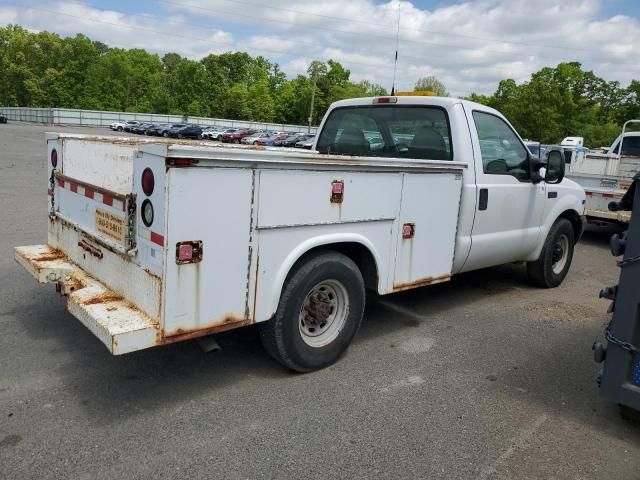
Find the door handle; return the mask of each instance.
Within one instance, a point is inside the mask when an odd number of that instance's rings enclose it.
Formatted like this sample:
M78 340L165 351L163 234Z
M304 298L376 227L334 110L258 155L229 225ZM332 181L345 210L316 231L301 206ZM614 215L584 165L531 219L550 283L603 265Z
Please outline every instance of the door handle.
M479 199L478 210L486 210L488 205L488 189L486 188L481 188L479 192Z

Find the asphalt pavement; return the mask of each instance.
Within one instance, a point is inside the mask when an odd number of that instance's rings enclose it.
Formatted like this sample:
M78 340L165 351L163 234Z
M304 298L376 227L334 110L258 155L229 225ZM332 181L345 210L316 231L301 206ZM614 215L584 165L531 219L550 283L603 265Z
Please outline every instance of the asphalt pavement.
M357 479L640 479L640 426L621 419L618 408L600 399L595 380L599 366L592 361L591 344L600 337L608 319L606 302L597 298L600 287L617 283L618 270L607 248L607 231L589 231L578 246L570 273L561 288L546 291L528 285L523 265L509 265L461 275L448 283L379 298L369 297L362 327L348 353L332 367L306 375L288 373L263 352L254 326L217 336L223 351L205 355L194 341L113 357L100 341L66 311L64 301L51 285L38 285L13 259L13 246L46 243L47 204L44 131L108 133L105 129L64 128L11 123L0 126L0 479Z

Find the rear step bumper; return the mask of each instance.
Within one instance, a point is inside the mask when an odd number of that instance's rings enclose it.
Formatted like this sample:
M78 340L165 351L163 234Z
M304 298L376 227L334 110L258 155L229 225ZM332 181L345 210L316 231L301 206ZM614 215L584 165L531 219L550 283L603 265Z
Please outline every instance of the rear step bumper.
M160 325L120 295L88 275L79 267L71 262L64 253L47 245L15 247L15 258L39 283L55 283L60 293L68 297L67 307L70 313L83 323L86 327L104 343L112 354L119 355L161 344L162 335Z

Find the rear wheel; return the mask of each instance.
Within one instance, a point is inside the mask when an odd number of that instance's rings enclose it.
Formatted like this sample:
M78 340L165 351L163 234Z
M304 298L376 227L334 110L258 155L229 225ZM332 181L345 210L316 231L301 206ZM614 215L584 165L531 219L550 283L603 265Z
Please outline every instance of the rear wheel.
M123 127L122 126L118 126L117 129L119 131L123 131Z
M222 137L220 134L217 138L218 141L221 142L222 142Z
M168 137L168 131L167 133L166 131L162 133L162 136L166 138Z
M365 291L362 276L356 264L349 258L336 252L326 252L311 256L295 268L285 284L276 314L272 320L260 324L260 332L262 343L270 355L283 365L297 372L308 372L325 367L333 363L346 351L361 323L365 301Z
M239 144L241 142L237 139L236 139L232 142L235 144Z
M566 276L571 265L574 248L575 240L573 228L570 222L564 218L560 218L554 223L549 232L538 261L527 263L527 272L530 279L534 284L546 288L551 288L559 286Z

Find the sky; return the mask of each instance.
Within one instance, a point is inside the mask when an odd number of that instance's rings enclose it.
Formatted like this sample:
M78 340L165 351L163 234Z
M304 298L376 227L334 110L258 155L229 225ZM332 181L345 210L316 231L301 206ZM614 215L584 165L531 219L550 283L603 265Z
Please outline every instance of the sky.
M607 80L618 80L624 87L633 79L640 79L640 62L634 57L640 42L640 0L387 0L156 0L0 0L0 25L18 24L35 31L46 30L66 36L81 33L114 47L143 48L161 55L171 51L193 59L200 59L208 54L239 50L263 56L279 64L289 77L304 73L312 60L337 60L351 71L351 80L368 79L390 90L394 80L394 61L397 38L398 60L395 76L396 91L412 90L417 78L433 74L445 84L450 94L460 96L476 93L492 94L501 79L510 78L522 83L542 67L554 66L563 61L577 61Z

